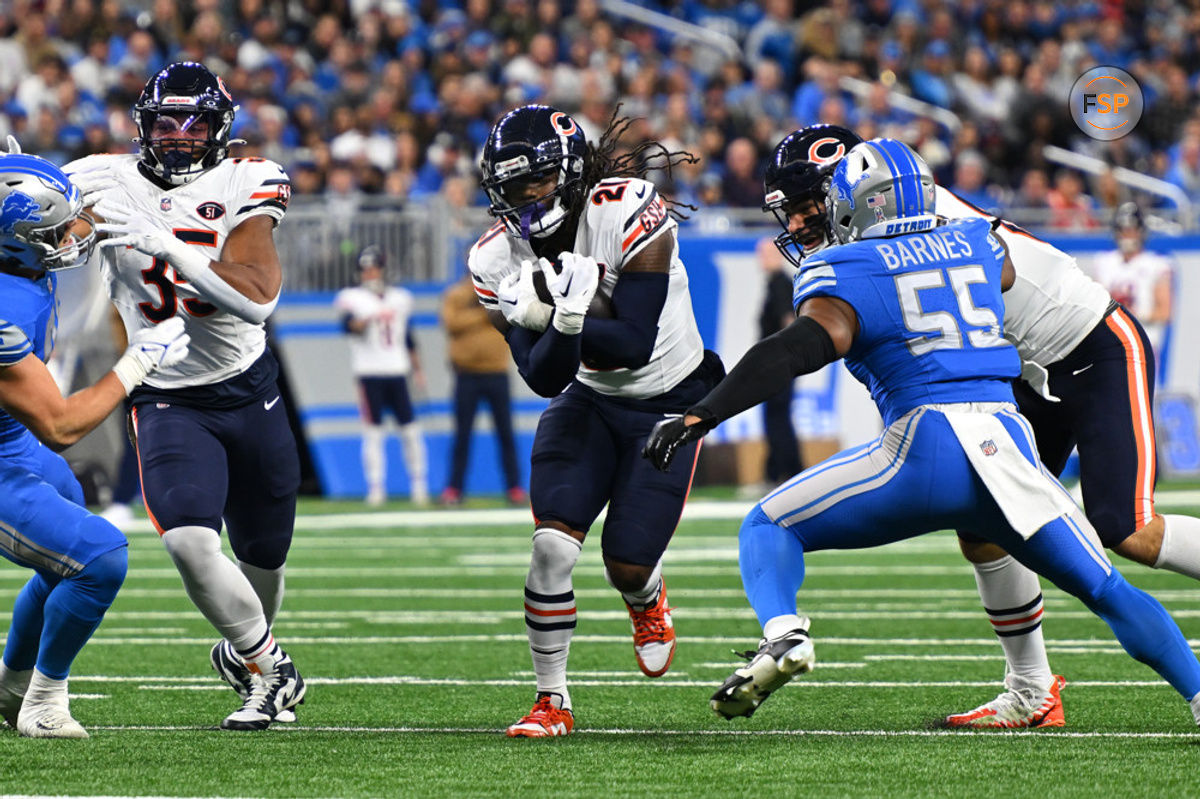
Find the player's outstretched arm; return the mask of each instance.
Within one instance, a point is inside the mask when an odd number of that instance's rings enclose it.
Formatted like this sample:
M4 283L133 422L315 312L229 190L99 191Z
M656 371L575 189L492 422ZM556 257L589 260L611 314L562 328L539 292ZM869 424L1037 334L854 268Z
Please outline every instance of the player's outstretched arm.
M98 244L101 249L128 246L153 257L165 260L208 301L250 323L259 324L265 321L277 303L282 283L282 272L273 240L274 221L266 215L255 215L238 224L229 234L218 260L213 260L196 248L161 230L151 229L140 223L132 209L114 200L104 199L94 209L105 221L96 228L109 236Z
M146 376L155 370L175 364L186 356L189 340L182 320L175 317L155 327L139 331L125 353L112 370L93 385L64 398L45 364L33 352L7 367L0 367L0 406L25 426L45 445L57 451L72 445L102 422Z
M852 307L840 299L820 296L808 299L801 306L796 320L791 325L755 344L718 385L684 415L659 422L652 431L642 452L659 470L667 471L678 448L701 437L722 421L755 406L788 387L796 376L813 372L845 355L852 345L858 331L857 317Z

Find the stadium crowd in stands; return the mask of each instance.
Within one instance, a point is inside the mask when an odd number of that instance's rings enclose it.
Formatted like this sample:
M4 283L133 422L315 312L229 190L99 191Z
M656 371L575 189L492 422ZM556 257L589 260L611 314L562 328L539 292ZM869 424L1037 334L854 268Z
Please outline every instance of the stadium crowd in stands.
M867 138L884 135L903 139L919 151L941 182L982 208L1036 208L1044 225L1066 229L1101 226L1129 192L1109 175L1082 175L1045 160L1046 144L1071 148L1162 178L1200 202L1200 114L1195 111L1200 60L1200 2L1068 0L1051 4L1016 0L763 0L649 0L638 5L731 37L740 47L740 58L607 12L594 0L199 0L12 0L0 4L0 137L13 132L33 151L60 164L89 153L128 150L135 131L128 111L149 74L173 60L200 60L222 76L241 107L233 134L250 142L241 154L261 154L289 168L295 193L342 198L374 193L414 202L438 193L448 177L473 175L483 139L498 114L521 103L547 102L573 114L594 140L619 101L624 113L644 118L630 133L702 155L702 162L659 177L665 191L695 205L759 207L762 199L761 171L773 147L788 131L819 121L850 125ZM1072 122L1065 99L1077 76L1098 63L1119 66L1136 75L1146 96L1146 112L1133 134L1108 144L1087 139ZM955 129L895 107L890 90L954 111L962 121ZM856 96L838 82L844 75L868 82L870 89Z

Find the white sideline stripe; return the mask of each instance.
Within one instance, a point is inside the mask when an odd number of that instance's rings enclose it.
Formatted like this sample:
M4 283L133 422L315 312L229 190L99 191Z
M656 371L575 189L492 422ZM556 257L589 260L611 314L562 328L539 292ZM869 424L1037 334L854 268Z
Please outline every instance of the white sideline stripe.
M1080 739L1197 739L1197 732L1072 732L1056 730L995 730L979 731L957 730L795 730L782 729L750 730L727 729L718 730L634 729L630 728L586 729L575 728L571 735L652 736L690 736L740 737L778 736L799 737L946 737L950 736L989 737L1027 737ZM315 732L427 734L471 734L502 735L503 728L395 727L324 726L288 725L274 725L270 729L285 733ZM91 730L165 732L215 730L212 726L190 725L117 725L111 726L89 725ZM0 795L0 799L42 799L20 795ZM78 799L127 799L123 797L81 797Z
M467 679L396 675L376 677L304 677L307 685L356 686L481 686L504 687L528 685L528 678ZM791 682L790 686L816 688L901 688L994 687L1000 684L998 680L903 681L858 681L798 679ZM71 676L72 682L125 683L138 683L142 690L228 690L228 686L209 682L201 683L194 677ZM712 680L656 679L651 681L641 677L630 679L576 679L572 676L571 685L590 686L642 686L703 687L712 685ZM1071 680L1068 685L1076 687L1169 688L1162 680L1078 681ZM724 667L729 668L737 664L727 662Z
M492 509L449 509L318 514L298 515L295 529L300 532L357 529L381 529L417 526L456 526L527 525L532 529L532 517L530 511L523 509L496 508ZM754 505L753 501L691 501L684 507L683 520L720 520L741 521ZM1200 490L1163 490L1155 493L1156 505L1166 508L1182 508L1200 506ZM148 520L137 519L126 527L125 533L155 533ZM603 512L597 522L601 524L604 518Z

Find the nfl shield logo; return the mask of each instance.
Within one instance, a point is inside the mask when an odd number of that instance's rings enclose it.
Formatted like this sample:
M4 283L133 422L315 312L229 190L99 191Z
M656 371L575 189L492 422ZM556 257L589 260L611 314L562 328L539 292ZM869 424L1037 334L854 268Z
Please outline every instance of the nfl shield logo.
M981 450L985 456L992 456L997 453L998 449L993 440L989 439L983 442L979 445Z
M160 201L160 209L164 212L169 212L172 207L172 201L170 197L163 197Z

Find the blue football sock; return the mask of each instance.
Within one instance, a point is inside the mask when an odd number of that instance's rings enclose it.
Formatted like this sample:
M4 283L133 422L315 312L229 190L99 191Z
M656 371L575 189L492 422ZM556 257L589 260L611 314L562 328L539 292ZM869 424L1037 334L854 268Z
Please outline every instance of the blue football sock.
M36 665L39 671L53 679L67 679L72 662L100 623L107 609L111 606L122 583L127 569L127 548L121 547L96 558L74 577L61 580L50 593L45 603L45 618L41 644Z
M32 669L36 663L44 623L43 610L45 602L53 587L52 583L39 573L35 573L18 594L14 603L11 626L8 632L3 657L5 665L11 670L22 671Z
M796 595L804 580L805 569L803 544L792 532L771 522L760 506L755 506L743 523L739 532L739 561L745 593L761 624L765 625L768 620L783 615L793 615L797 613Z

